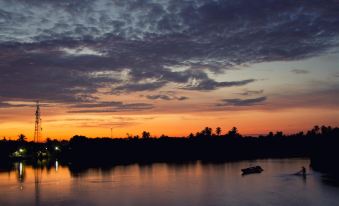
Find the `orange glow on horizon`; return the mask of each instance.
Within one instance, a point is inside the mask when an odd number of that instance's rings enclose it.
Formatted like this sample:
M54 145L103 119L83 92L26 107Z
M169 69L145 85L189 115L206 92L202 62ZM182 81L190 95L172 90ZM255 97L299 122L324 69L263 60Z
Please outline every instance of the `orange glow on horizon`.
M292 109L280 111L238 111L208 112L181 114L160 114L138 115L125 115L127 114L102 116L96 115L72 115L42 116L43 120L42 127L43 127L42 134L44 140L48 137L52 139L69 139L75 135L82 135L90 137L111 137L111 127L113 138L123 138L127 137L127 133L130 135L141 135L142 131L149 131L152 136L160 137L162 134L174 137L187 137L191 132L194 134L207 126L212 128L221 127L222 133L226 133L234 126L238 128L240 134L245 135L267 134L270 131L282 131L286 134L309 130L315 125L325 125L338 126L339 122L338 117L339 111L328 110L324 109ZM33 140L34 124L34 120L14 120L0 123L0 133L1 137L14 140L21 133L26 135L28 141Z

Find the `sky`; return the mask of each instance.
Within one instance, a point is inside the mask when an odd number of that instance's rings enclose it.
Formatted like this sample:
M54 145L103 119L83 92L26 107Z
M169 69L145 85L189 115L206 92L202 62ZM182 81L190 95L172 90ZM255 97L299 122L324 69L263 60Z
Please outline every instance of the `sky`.
M271 131L282 131L292 133L309 129L315 125L339 126L339 0L236 0L57 0L0 0L0 137L15 138L23 132L31 141L34 131L35 101L40 100L42 119L42 134L44 138L68 139L77 134L92 137L111 137L121 137L139 134L145 130L153 135L186 136L191 132L195 133L207 126L214 128L221 127L224 134L235 125L242 134L265 134Z

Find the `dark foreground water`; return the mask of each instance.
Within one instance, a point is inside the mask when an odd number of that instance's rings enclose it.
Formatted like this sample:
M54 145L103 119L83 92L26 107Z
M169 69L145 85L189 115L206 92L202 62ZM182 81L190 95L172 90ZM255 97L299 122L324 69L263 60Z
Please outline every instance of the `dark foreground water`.
M196 206L221 205L267 205L298 206L327 205L332 206L339 205L339 187L329 179L325 179L321 174L308 169L309 159L269 159L268 160L246 161L216 164L206 164L199 162L187 164L174 164L160 163L148 165L140 165L116 166L111 168L101 169L78 170L64 166L60 166L58 162L54 162L52 166L36 169L23 163L18 163L9 171L0 170L0 205L104 205L115 205L119 206L128 205L148 206L153 205L165 206L170 205ZM261 165L264 169L264 173L242 176L239 169L254 165ZM305 177L293 175L302 166L307 166L309 175Z

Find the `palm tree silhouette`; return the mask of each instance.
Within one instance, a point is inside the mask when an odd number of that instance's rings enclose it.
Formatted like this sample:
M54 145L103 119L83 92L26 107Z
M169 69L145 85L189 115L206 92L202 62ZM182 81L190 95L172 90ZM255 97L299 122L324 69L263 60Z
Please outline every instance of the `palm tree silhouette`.
M216 129L216 135L219 136L221 135L221 129L222 128L218 127Z
M27 138L26 137L24 134L20 134L19 136L18 134L18 138L17 141L21 142L25 142Z

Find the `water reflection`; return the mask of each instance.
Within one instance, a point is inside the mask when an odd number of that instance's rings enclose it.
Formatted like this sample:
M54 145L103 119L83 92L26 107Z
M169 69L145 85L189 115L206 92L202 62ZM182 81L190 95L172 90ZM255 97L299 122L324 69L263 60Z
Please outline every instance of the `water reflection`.
M41 177L41 173L42 169L40 168L35 168L34 172L34 176L35 182L34 180L35 186L35 205L40 205L40 187Z
M40 205L40 191L41 177L42 171L46 165L46 162L38 161L34 165L33 174L34 178L35 204L36 205ZM25 163L21 162L15 164L18 169L17 170L17 180L20 186L21 187L19 187L21 191L24 190L24 185L26 174L25 170L26 166ZM31 174L29 175L32 175L32 172L30 171Z
M25 177L24 167L22 162L20 162L16 167L18 168L18 172L16 173L18 173L17 177L19 184L20 191L21 190L23 190L23 186L22 182L23 184Z
M24 183L25 176L24 167L22 162L21 162L19 163L18 163L16 167L18 168L18 182L22 183L23 181Z
M59 163L56 159L55 164L55 171L57 172L59 167Z
M298 206L302 203L309 205L336 205L339 201L339 191L337 187L329 186L321 175L307 168L309 175L303 176L294 174L303 166L308 164L308 160L298 159L284 159L280 160L259 160L255 162L245 161L213 164L200 162L193 162L185 164L170 163L118 165L111 167L78 167L74 165L66 166L57 161L51 162L41 161L31 165L21 162L16 163L9 171L0 172L0 194L4 194L0 199L0 205L146 205L198 205L285 205ZM263 173L254 175L242 176L240 170L254 164L261 165L264 169Z

